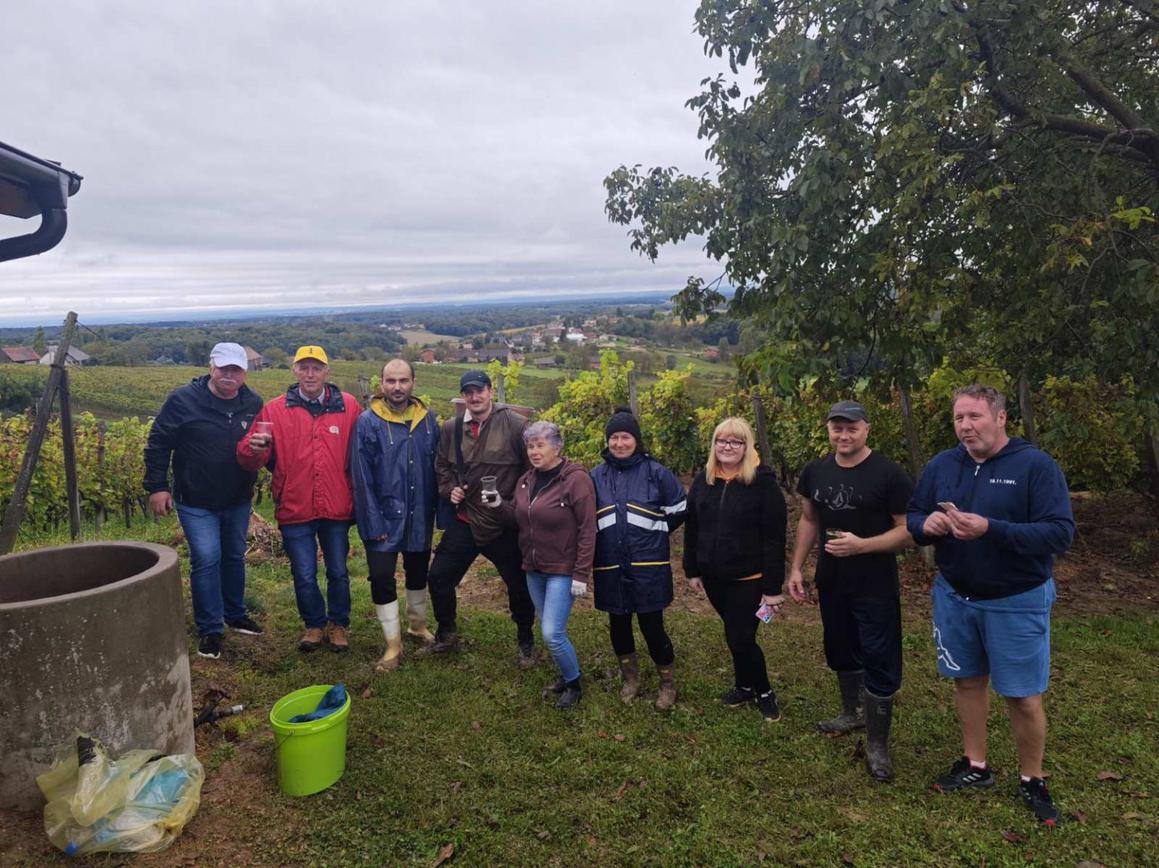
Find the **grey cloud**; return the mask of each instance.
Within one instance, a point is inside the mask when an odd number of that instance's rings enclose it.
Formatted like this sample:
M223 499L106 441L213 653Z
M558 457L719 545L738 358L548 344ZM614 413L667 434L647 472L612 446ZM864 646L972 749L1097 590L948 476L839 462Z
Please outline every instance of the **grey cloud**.
M682 105L718 67L704 58L692 28L693 0L595 0L581 4L534 2L350 2L327 7L301 2L147 4L139 1L54 3L51 17L66 26L47 26L44 11L22 3L5 12L6 50L0 57L0 138L80 171L86 182L70 206L71 232L59 248L34 260L6 264L1 276L0 320L40 313L54 321L67 307L92 314L185 311L234 305L363 304L448 296L594 291L677 290L689 273L717 276L694 240L649 263L629 251L623 228L606 224L601 178L622 161L705 169L694 115ZM0 232L30 231L5 220Z

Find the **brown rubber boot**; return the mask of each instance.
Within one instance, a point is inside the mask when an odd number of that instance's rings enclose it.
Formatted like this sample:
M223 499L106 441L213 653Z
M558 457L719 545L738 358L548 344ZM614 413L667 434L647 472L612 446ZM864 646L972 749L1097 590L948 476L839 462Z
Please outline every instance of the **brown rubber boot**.
M666 666L657 666L657 671L659 675L659 689L657 698L654 704L655 710L664 711L671 710L675 704L677 695L674 677L674 663Z
M638 694L640 689L639 672L636 653L632 653L619 658L620 671L623 679L623 685L620 692L620 698L625 704L630 704Z

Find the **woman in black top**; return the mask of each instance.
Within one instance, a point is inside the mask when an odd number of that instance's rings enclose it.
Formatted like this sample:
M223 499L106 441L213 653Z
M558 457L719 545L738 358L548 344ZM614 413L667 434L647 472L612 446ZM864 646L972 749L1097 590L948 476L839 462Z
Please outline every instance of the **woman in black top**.
M695 477L688 498L683 567L692 589L704 592L724 623L725 637L733 659L735 686L720 698L731 708L754 703L768 722L780 720L780 712L768 676L764 656L755 638L761 614L776 616L784 602L782 591L786 532L786 504L773 471L760 462L752 429L744 419L733 417L722 421L715 430L706 468Z

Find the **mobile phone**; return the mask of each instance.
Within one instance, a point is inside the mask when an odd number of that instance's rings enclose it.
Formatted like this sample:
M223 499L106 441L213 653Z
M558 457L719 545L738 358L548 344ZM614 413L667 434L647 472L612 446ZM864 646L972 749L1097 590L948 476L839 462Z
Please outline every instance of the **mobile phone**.
M767 624L772 620L773 616L772 608L767 603L762 603L756 611L755 615L758 619Z
M938 507L945 511L957 510L956 506L953 502L949 501L940 501L936 503Z

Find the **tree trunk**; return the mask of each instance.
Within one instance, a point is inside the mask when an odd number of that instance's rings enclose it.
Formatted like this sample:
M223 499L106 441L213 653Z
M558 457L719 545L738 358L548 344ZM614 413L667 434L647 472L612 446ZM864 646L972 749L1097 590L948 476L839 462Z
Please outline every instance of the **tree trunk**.
M1145 451L1148 465L1150 491L1156 502L1157 507L1159 507L1159 423L1152 422L1144 433L1145 441Z
M909 456L909 468L912 476L915 481L919 478L925 463L921 452L920 441L913 419L911 398L907 388L899 387L898 391L901 401L904 433L906 438Z
M1018 389L1019 405L1022 418L1024 434L1025 439L1033 444L1037 444L1035 417L1031 398L1029 378L1025 370L1019 375Z
M912 403L908 389L898 386L898 391L901 401L904 433L907 442L911 475L915 483L919 478L924 467L924 462L917 430L913 420ZM935 563L933 546L920 546L919 550L925 564L932 567Z

